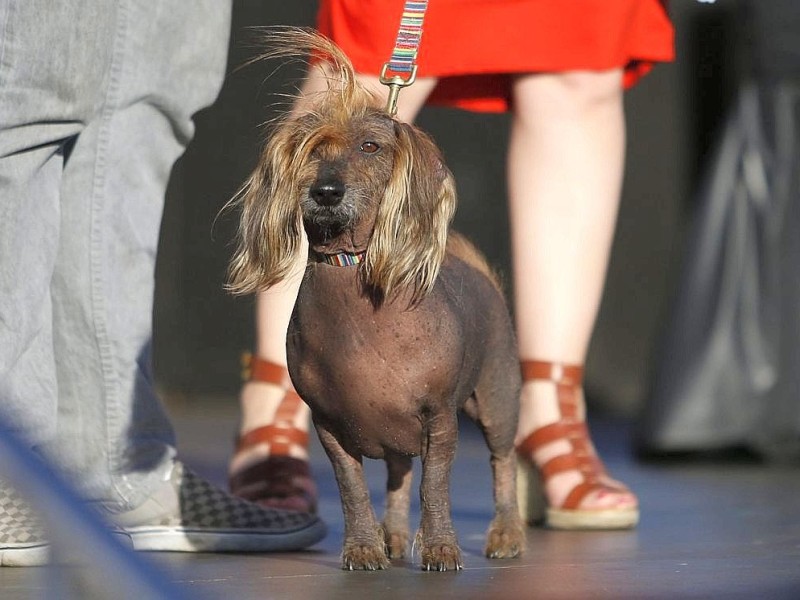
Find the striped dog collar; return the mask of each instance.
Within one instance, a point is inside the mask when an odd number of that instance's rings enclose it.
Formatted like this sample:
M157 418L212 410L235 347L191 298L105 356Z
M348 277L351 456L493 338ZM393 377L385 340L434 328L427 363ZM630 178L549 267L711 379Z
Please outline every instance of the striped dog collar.
M363 262L367 251L362 251L357 253L346 252L342 252L331 254L320 254L321 260L330 265L342 267L358 265Z

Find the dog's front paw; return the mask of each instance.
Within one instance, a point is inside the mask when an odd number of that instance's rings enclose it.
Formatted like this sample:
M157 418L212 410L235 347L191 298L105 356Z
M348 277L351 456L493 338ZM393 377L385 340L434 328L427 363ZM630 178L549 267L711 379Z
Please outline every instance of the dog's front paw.
M379 570L388 568L390 564L383 544L350 543L346 543L342 553L342 569L347 570Z
M513 558L518 556L524 551L526 543L525 530L521 519L517 518L515 519L495 519L488 530L485 555L490 558Z
M423 546L420 554L422 563L421 566L422 570L431 571L437 571L460 570L463 568L463 563L460 549L455 543L441 543Z

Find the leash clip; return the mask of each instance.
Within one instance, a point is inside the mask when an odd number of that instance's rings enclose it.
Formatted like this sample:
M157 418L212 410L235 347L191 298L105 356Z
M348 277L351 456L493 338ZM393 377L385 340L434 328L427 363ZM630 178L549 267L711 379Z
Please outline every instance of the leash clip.
M394 117L397 112L397 104L399 93L402 88L413 84L416 78L417 70L417 64L412 65L411 70L406 80L401 75L396 74L391 77L387 75L390 67L390 65L387 61L382 68L379 78L380 83L389 87L389 94L387 102L386 109L390 116Z

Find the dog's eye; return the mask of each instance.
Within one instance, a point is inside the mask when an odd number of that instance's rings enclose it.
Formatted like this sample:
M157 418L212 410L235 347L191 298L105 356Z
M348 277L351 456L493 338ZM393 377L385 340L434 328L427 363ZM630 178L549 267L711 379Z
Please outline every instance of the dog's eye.
M368 154L372 154L377 152L381 147L375 142L368 141L363 143L360 147L361 152Z

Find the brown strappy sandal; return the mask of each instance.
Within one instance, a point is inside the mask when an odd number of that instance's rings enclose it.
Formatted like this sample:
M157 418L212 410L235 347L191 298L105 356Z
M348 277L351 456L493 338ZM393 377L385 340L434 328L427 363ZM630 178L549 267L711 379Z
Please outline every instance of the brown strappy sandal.
M518 492L520 511L523 518L530 523L540 522L553 529L623 529L635 527L639 519L638 506L595 509L580 509L582 501L591 493L600 490L612 492L630 492L627 488L608 479L605 469L594 449L586 424L579 411L579 395L582 385L583 367L576 365L531 360L521 362L523 381L541 380L553 382L556 387L561 418L556 422L536 429L518 445ZM554 475L579 470L584 480L572 489L560 506L548 506L543 485ZM533 453L542 447L562 439L571 445L571 451L552 458L539 468L533 461Z
M269 444L269 456L245 467L229 477L229 486L232 494L268 507L311 513L315 513L317 508L317 490L312 478L308 461L290 456L290 449L293 444L308 449L309 433L294 427L294 418L303 401L293 387L286 367L245 353L243 357L243 378L247 381L270 383L285 389L285 394L276 411L273 423L253 429L238 438L236 453L248 450L260 444Z

